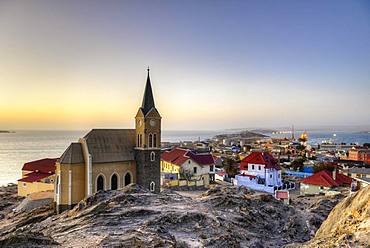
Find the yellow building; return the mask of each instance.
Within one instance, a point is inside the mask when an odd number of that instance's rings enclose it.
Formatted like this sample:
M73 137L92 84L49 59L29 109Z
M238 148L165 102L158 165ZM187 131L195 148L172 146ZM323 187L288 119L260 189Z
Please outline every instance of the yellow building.
M148 68L148 73L142 105L137 112L135 119L135 129L93 129L76 143L72 143L63 154L56 164L55 199L58 212L71 208L81 200L101 190L115 190L123 187L131 183L136 183L149 190L156 193L160 191L160 155L161 133L161 117L158 111L155 107Z
M206 186L210 184L211 178L214 178L215 170L214 159L212 155L208 152L200 153L195 152L189 149L175 148L170 151L162 152L161 159L161 185L166 186ZM181 184L186 183L183 185Z
M47 158L30 162L24 164L22 168L22 178L18 180L18 195L24 197L36 192L54 191L55 167L56 159L51 159Z

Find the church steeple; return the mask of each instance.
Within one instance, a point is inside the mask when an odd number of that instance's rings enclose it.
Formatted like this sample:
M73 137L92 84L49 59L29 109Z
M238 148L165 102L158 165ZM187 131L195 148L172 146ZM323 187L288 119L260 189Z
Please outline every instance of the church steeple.
M155 107L154 98L153 96L151 84L149 70L150 72L149 66L147 70L148 71L147 75L147 79L145 89L144 95L142 103L142 107L141 107L144 114L145 115L153 108Z

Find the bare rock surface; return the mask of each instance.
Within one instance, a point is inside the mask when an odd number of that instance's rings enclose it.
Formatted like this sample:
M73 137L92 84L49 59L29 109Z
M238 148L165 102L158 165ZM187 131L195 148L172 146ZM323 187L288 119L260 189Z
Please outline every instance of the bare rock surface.
M17 196L17 185L15 184L9 184L6 186L1 186L0 189L0 221L11 212L15 208L19 205L19 203L25 198Z
M281 247L288 244L308 241L319 224L321 218L316 219L315 225L310 224L310 218L314 216L327 215L336 203L322 201L312 205L312 200L307 203L307 208L312 210L312 215L308 209L299 209L295 206L288 206L274 199L271 195L259 193L242 188L217 186L198 197L194 198L186 197L167 189L159 194L153 194L136 185L131 185L120 190L99 192L83 200L73 209L56 216L51 206L45 206L35 209L30 212L15 213L0 221L0 246L17 247L53 247L57 246L68 247Z
M339 203L331 212L326 220L322 224L312 240L300 246L301 247L370 247L370 187L366 187L355 193L349 196ZM298 246L290 246L294 248Z

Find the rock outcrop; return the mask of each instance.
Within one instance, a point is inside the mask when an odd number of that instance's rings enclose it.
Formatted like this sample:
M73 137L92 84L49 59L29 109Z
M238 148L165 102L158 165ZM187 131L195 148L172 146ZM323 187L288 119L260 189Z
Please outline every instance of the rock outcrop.
M315 236L311 241L301 246L304 247L370 247L370 187L366 187L356 193L349 196L339 203L331 212L326 220L322 224Z
M312 217L307 213L303 215L301 210L285 205L268 194L258 193L242 188L218 186L206 192L198 198L189 198L168 190L155 194L150 193L136 185L131 185L120 190L99 192L83 200L73 209L56 216L51 206L46 206L35 209L30 212L14 213L0 222L0 246L26 247L52 247L56 246L69 247L281 247L287 244L308 241L311 237L312 229L316 225L310 225L308 219ZM321 203L317 203L312 209L320 208Z
M11 212L15 209L24 198L17 195L17 185L15 184L7 184L9 185L0 187L0 221Z

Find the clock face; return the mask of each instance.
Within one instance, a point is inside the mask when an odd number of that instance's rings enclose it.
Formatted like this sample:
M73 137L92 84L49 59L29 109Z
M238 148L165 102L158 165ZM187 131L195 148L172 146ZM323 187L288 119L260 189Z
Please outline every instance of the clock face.
M150 126L154 127L156 125L156 121L154 120L150 120Z

